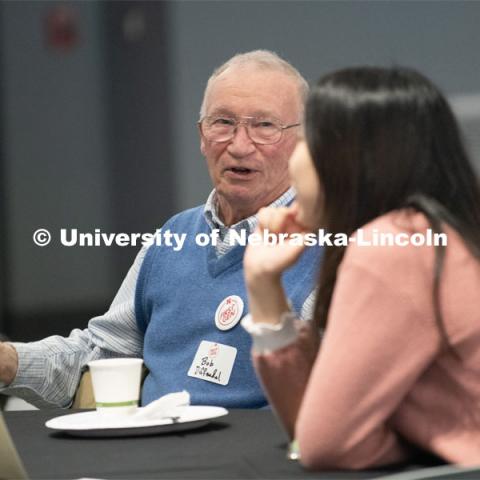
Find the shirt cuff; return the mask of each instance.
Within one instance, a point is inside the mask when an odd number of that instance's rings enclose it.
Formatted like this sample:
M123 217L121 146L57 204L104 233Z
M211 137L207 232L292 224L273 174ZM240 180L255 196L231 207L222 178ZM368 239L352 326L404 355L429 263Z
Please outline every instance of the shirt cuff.
M0 390L0 392L10 396L17 396L34 405L39 408L49 408L61 406L59 403L55 403L44 399L44 395L46 376L46 370L44 356L40 351L39 347L37 347L38 342L23 343L15 342L9 342L16 349L18 357L18 366L16 375L12 382ZM68 406L67 404L62 406Z
M6 386L7 389L19 387L24 388L24 387L38 391L43 387L45 380L45 364L43 360L43 356L34 356L36 348L36 342L27 343L19 342L8 342L16 349L18 362L16 375L12 382ZM29 372L34 369L34 372Z
M296 313L290 311L282 314L279 323L274 325L273 324L259 323L254 322L250 314L248 314L242 319L241 324L246 331L251 334L253 343L253 349L255 353L260 354L268 353L284 347L292 343L296 340L298 334L295 324L297 317Z

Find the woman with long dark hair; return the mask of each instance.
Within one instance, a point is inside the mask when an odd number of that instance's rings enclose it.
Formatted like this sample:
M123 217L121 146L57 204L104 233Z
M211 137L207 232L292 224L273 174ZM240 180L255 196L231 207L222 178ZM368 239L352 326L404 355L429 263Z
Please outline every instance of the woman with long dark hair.
M251 316L242 321L254 340L253 355L257 371L273 406L292 439L297 438L302 463L311 468L361 468L403 461L410 455L413 444L452 463L480 465L480 193L478 180L465 152L457 123L444 97L430 81L418 72L403 68L356 67L338 71L321 78L307 99L305 127L306 141L299 144L290 161L291 176L299 197L291 208L260 210L258 231L293 234L324 231L331 234L320 273L313 322L299 322L291 312L280 282L280 274L295 262L304 247L298 241L248 246L244 261Z

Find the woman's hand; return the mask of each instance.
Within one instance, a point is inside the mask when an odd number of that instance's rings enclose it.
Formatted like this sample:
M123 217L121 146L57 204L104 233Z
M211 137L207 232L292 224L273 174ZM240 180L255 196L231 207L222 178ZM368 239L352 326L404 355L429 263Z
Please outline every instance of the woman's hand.
M249 244L246 249L244 260L244 268L247 281L263 280L269 277L279 277L288 268L294 264L305 248L303 241L299 242L298 234L304 236L305 230L296 220L297 207L294 203L291 207L269 208L261 208L258 214L258 225L255 233L263 237L263 241L258 244ZM265 238L266 233L275 238ZM297 234L294 240L289 236Z
M303 234L305 230L296 222L296 205L290 207L274 208L262 208L258 214L258 226L255 233L262 235L271 234L276 235L276 243L260 242L247 246L244 258L244 270L249 300L250 313L254 322L275 324L279 322L283 313L289 310L288 302L285 296L281 282L281 273L296 262L305 247L303 241L294 243L289 239L289 235L296 234Z

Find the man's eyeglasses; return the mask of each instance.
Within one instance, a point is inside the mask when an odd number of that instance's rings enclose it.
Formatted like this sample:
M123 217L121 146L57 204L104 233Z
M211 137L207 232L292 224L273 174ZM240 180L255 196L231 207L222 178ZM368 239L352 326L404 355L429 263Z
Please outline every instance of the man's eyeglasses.
M301 125L299 123L284 125L278 120L271 118L243 116L241 119L224 116L207 116L198 122L203 136L209 141L220 143L229 141L234 137L239 125L245 125L248 135L252 142L263 145L273 144L279 142L282 137L284 130Z

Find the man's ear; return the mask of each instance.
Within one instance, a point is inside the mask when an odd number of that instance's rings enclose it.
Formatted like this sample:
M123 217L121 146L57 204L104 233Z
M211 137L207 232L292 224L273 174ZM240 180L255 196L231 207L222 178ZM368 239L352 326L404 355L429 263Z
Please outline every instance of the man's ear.
M200 125L198 123L198 129L200 140L200 148L202 155L206 156L205 155L205 140L203 134L202 134Z

